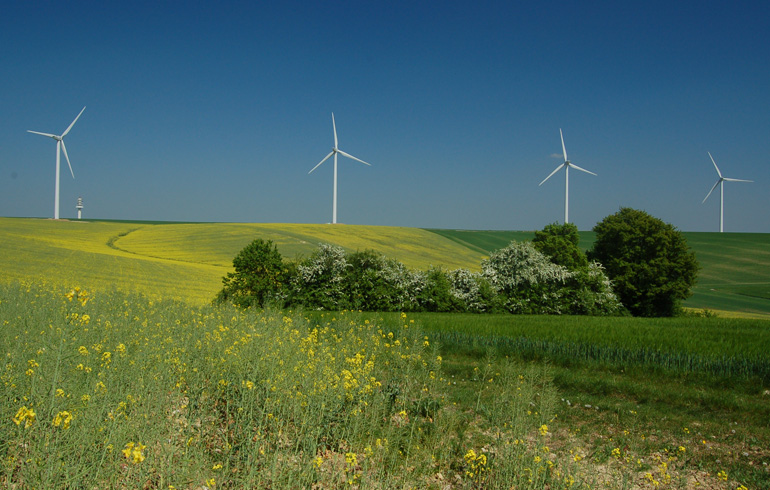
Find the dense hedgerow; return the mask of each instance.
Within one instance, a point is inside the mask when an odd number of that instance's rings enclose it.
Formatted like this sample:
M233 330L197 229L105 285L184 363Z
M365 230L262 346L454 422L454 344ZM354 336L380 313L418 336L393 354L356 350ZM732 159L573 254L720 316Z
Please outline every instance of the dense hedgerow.
M557 264L529 242L513 242L505 248L494 252L481 264L482 272L476 273L461 269L451 271L435 268L424 271L411 270L398 261L371 250L349 253L339 246L323 244L309 257L298 262L283 261L272 242L258 239L244 249L234 260L235 271L223 279L224 286L217 299L243 306L273 304L278 307L299 306L312 309L335 310L459 312L492 312L564 314L618 314L622 308L600 264L586 262L572 268ZM244 257L249 257L258 263L244 264ZM267 277L252 278L253 274Z

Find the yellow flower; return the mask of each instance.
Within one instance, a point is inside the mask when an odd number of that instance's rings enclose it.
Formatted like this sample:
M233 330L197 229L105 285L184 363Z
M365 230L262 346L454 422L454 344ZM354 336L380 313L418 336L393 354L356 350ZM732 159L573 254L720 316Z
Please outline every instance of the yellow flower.
M349 466L354 467L358 464L356 454L352 452L349 452L345 454L345 456L346 462Z
M63 429L68 429L73 418L69 411L63 411L57 413L54 418L53 423L54 427L60 427Z
M35 421L36 415L33 409L23 406L18 410L16 414L13 418L14 424L19 425L24 421L24 429L29 428Z
M81 346L78 348L78 352L82 355L88 355L88 351L86 347L85 346Z
M140 443L128 442L122 452L126 458L134 464L140 463L144 461L145 457L141 451L147 447Z
M548 434L548 426L545 424L544 424L540 426L538 430L541 435L544 436Z
M722 480L725 481L727 481L728 477L727 473L723 470L722 470L718 472L717 477Z
M103 394L106 393L107 390L105 384L101 381L100 381L96 384L95 389L95 393L99 393Z

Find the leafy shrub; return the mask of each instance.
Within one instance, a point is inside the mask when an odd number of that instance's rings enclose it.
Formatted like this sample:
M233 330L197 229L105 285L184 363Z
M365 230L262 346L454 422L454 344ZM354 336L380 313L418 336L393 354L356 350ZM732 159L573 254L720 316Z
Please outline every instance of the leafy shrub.
M223 278L223 288L217 296L219 302L227 301L242 307L255 306L264 307L267 302L276 302L282 306L287 293L286 286L289 273L289 268L285 265L276 245L270 240L256 239L239 252L233 260L235 272L229 273Z
M609 216L595 226L596 240L588 256L602 263L613 283L615 291L625 307L635 316L672 316L680 310L679 301L689 297L696 280L699 267L694 252L690 250L682 233L671 225L642 211L622 207L619 212Z
M613 315L623 313L624 309L622 304L613 290L612 283L606 274L602 265L597 262L591 262L585 267L573 272L568 282L569 287L564 290L564 302L568 313L580 315Z
M611 284L600 264L594 263L573 271L568 270L565 266L553 263L548 257L536 249L531 242L513 242L506 247L491 254L489 259L482 262L482 273L499 295L503 308L512 313L543 314L617 314L622 307L613 292Z
M431 312L463 312L467 310L464 301L452 294L453 285L448 275L440 268L431 267L424 275L424 284L417 298L420 310Z
M504 308L513 313L561 313L560 303L561 289L572 275L567 268L553 263L529 242L519 242L513 241L506 247L492 253L489 258L482 261L482 273L492 286L502 297Z
M348 302L345 293L345 280L350 266L343 248L327 244L321 244L318 249L307 259L298 264L296 274L292 279L292 302L320 309L338 310L348 308Z
M464 307L464 311L475 313L495 312L500 310L501 306L496 292L486 278L480 274L463 269L458 269L449 272L447 275L451 285L450 294Z
M572 270L588 267L588 261L584 252L578 247L580 239L576 225L569 223L562 224L555 223L547 225L542 231L535 231L535 236L532 242L533 246L539 251L549 257L552 262Z
M344 288L348 301L348 308L357 310L380 311L409 311L414 309L420 281L419 275L410 271L402 263L371 250L350 254L347 259L349 266L345 280Z

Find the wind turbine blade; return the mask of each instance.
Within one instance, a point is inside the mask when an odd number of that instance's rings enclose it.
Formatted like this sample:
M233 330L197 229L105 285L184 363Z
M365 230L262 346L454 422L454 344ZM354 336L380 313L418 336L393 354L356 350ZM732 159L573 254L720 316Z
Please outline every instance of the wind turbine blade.
M710 158L721 180L722 176L722 175L718 167L710 153L711 152L706 152L708 153Z
M714 190L722 181L722 179L719 179L714 185L709 192L702 202L702 203L706 203L705 202Z
M329 158L336 152L332 151L322 160L314 167L307 173L309 174L311 173Z
M61 146L63 150L66 159L73 178L74 180L74 173L72 169L71 165L66 148L66 147L63 140L61 140Z
M561 142L562 144L564 161L567 162L568 160L566 149L564 142L563 135L561 128L560 129Z
M76 122L82 114L86 108L85 105L84 107L80 112L78 115L64 132L61 136L62 138L67 135Z
M592 175L597 176L597 174L582 168L578 166L571 163L570 162L570 166L576 169Z
M562 168L566 166L566 163L559 165L556 169L543 180L539 185L541 185L544 183L551 177L555 174Z
M724 178L722 179L726 181L737 182L754 182L751 180L738 179L728 178Z
M338 147L338 140L336 130L336 126L334 118L334 114L332 113L333 124L334 136L334 148L337 149Z
M338 150L338 153L349 158L360 162L365 164L369 166L371 166L372 165L368 163L345 152L340 150Z
M32 133L49 137L56 139L57 137L57 136L52 134L39 132L35 131L28 130L28 132Z

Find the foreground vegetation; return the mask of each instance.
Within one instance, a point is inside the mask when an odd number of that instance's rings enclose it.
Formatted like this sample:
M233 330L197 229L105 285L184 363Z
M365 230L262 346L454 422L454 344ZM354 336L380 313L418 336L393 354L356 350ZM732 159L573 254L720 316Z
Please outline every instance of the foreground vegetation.
M658 370L607 360L532 362L517 356L517 349L484 339L515 335L513 326L453 340L448 332L468 333L480 326L465 323L479 316L287 312L217 306L192 307L180 302L158 301L134 295L20 286L0 286L0 351L5 359L0 396L0 486L10 488L624 488L769 488L767 380L739 373L713 377L701 371ZM732 352L766 347L767 337L759 324L713 323L703 318L700 333L683 324L657 325L662 336L670 326L678 339L659 342L660 349L680 350L690 334L707 339L689 349L691 353L713 358L721 328L742 327L746 334L734 336ZM534 337L558 339L567 334L582 342L598 340L604 319L568 319L560 335L554 325L538 325L535 317L514 317ZM617 338L602 335L604 347L624 342L638 325L642 339L654 337L655 324L628 318Z

